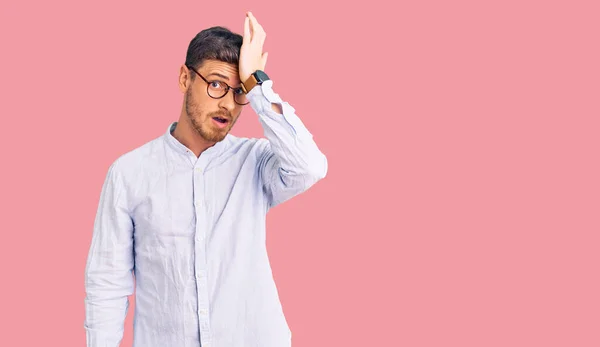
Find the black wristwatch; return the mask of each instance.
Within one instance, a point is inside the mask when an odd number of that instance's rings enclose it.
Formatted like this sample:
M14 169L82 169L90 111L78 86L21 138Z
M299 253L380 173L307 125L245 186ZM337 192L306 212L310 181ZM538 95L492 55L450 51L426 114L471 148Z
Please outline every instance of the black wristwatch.
M257 85L261 85L264 81L270 80L270 79L264 71L258 70L251 74L251 75L248 80L247 80L241 84L242 89L246 94L250 92L251 89Z

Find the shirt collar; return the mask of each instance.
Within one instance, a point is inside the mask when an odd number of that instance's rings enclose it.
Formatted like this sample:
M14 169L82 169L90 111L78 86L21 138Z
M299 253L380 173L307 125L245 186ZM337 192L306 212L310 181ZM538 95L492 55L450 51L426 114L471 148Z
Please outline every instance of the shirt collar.
M166 142L175 150L180 153L185 155L190 154L194 156L190 149L177 140L172 134L176 127L178 123L177 121L170 123L164 135ZM226 144L229 140L231 136L230 134L227 134L224 140L218 142L214 145L208 148L203 152L201 156L207 156L218 155L222 153L226 146Z

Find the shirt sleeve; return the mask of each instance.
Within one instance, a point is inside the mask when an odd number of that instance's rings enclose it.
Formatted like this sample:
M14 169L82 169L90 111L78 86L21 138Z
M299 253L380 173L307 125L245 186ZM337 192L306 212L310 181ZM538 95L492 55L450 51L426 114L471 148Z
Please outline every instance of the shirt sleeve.
M115 162L110 166L103 185L98 208L94 224L93 234L85 271L85 288L86 292L85 303L86 312L84 325L86 333L88 347L118 347L123 337L124 323L129 305L129 300L128 296L133 294L134 289L133 272L134 263L133 248L133 223L127 210L125 200L124 187Z
M259 172L270 207L273 207L307 190L318 181L325 177L328 169L328 161L315 142L312 135L297 115L294 108L288 103L282 100L272 89L273 81L269 80L253 88L247 96L262 125L267 142L259 160ZM272 109L271 103L280 104L284 114L279 114Z

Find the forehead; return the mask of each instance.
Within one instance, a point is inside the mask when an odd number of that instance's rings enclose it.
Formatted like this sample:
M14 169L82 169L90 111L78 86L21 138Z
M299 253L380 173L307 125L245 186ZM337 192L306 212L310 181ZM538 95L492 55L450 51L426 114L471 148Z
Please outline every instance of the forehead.
M208 75L212 73L216 73L220 75L226 76L230 82L235 82L239 80L239 75L237 66L235 65L220 61L212 60L205 60L202 65L200 71L204 76Z

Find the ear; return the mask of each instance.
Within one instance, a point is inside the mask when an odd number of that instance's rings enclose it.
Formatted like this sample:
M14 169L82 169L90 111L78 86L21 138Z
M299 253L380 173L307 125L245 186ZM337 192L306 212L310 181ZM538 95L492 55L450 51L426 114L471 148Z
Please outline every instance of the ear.
M189 89L189 84L191 83L190 74L191 71L184 65L183 63L180 69L178 82L180 91L183 93L187 92L188 87Z

